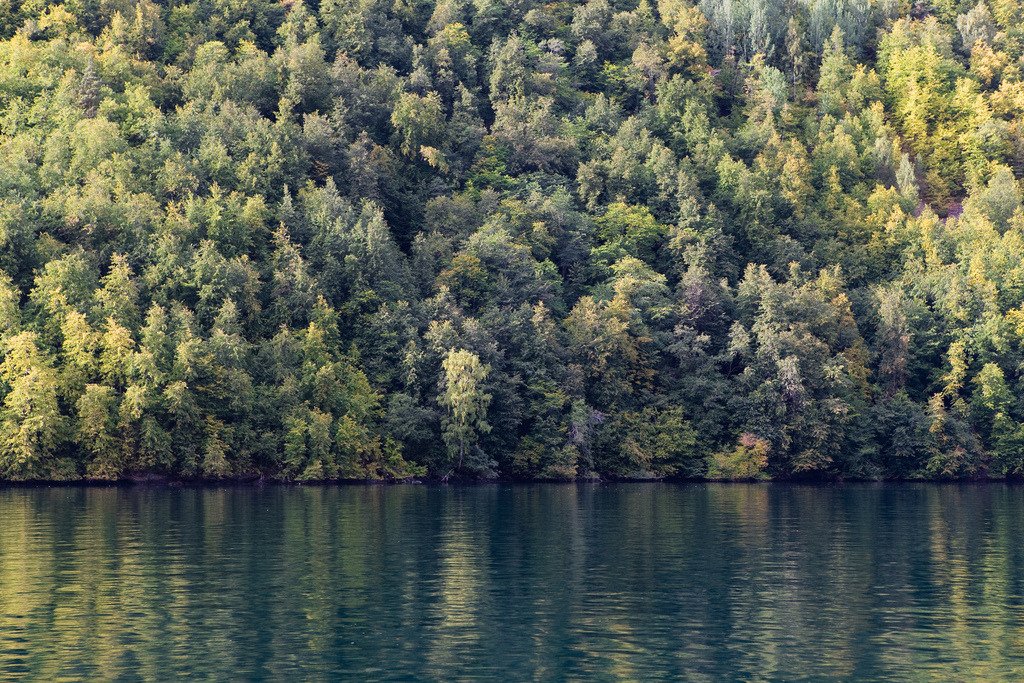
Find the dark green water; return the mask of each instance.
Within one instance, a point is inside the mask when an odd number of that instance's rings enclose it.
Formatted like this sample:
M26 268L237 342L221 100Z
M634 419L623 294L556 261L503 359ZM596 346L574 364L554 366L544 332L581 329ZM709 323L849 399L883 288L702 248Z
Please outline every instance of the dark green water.
M1024 486L852 485L837 487L637 484L629 485L437 487L75 488L0 489L0 677L70 678L375 679L734 679L1011 680L1024 678Z

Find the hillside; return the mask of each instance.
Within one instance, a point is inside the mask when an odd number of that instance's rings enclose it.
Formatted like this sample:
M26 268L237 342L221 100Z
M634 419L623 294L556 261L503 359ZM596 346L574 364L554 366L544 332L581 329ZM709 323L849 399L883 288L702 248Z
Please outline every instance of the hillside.
M326 479L481 478L968 478L1024 475L1024 224L1019 179L1024 167L1024 6L1018 2L763 0L535 2L531 0L329 0L311 1L0 0L0 477L12 480L120 479L129 477Z

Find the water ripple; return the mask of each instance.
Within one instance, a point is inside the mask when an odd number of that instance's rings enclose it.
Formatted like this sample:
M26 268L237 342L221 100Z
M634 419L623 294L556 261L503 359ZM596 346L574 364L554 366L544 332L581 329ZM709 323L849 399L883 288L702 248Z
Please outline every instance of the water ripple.
M115 488L0 489L0 677L55 680L205 677L219 679L343 678L358 680L477 680L481 679L696 680L1024 680L1024 488L1008 486L860 485L842 487L675 485L622 486L342 487L185 489Z

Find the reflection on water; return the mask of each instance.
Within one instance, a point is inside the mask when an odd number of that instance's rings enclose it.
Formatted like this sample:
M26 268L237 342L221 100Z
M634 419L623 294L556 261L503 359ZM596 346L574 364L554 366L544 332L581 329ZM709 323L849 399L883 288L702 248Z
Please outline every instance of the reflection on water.
M629 485L434 487L287 487L203 489L115 488L0 489L0 677L144 679L202 676L224 679L338 677L361 679L589 678L602 680L683 677L693 680L831 678L971 680L1024 679L1024 488L1011 486L855 485L836 487L635 484Z

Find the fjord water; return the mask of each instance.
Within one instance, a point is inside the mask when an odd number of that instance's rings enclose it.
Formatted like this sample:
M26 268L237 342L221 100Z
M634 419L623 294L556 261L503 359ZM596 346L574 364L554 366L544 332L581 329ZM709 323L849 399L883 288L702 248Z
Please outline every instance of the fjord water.
M227 679L645 679L676 677L694 680L826 678L888 680L1018 679L1024 678L1024 488L1004 485L847 485L843 486L630 484L612 485L253 487L211 488L9 488L0 490L0 678L161 679L197 676Z

